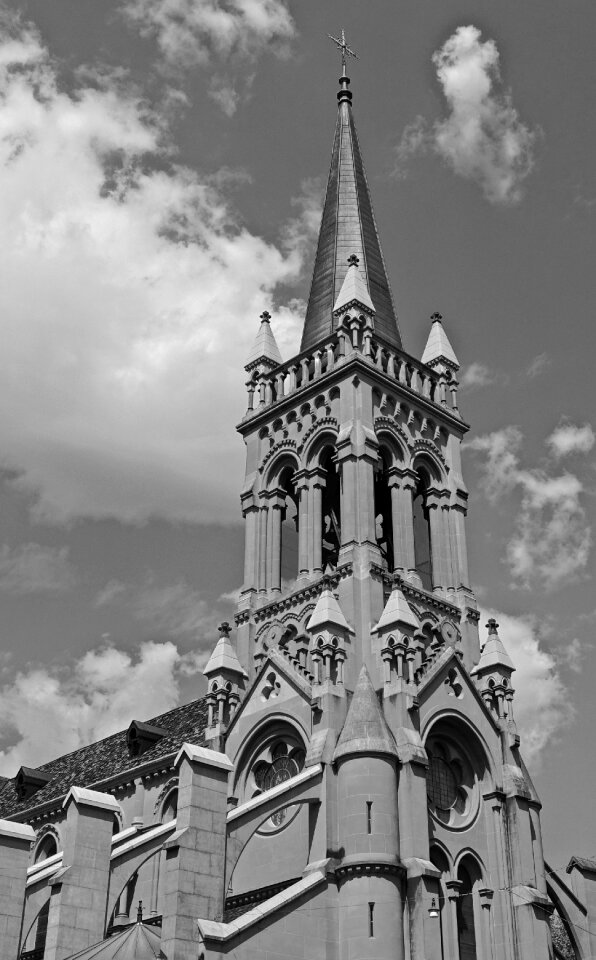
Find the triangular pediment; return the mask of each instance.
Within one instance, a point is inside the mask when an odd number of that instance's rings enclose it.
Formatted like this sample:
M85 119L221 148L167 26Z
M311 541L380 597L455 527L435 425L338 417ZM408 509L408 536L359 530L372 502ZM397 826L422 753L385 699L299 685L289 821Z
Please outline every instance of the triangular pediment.
M417 693L421 713L425 713L424 706L439 695L444 702L444 707L448 707L455 712L459 712L474 724L475 715L485 723L488 721L493 731L500 733L500 729L496 720L482 698L475 684L454 648L448 645L421 678Z
M277 710L297 695L307 705L309 710L312 692L312 683L276 648L270 648L253 682L246 692L226 732L227 740L249 713L261 712L269 706ZM275 681L269 677L272 672L275 676Z

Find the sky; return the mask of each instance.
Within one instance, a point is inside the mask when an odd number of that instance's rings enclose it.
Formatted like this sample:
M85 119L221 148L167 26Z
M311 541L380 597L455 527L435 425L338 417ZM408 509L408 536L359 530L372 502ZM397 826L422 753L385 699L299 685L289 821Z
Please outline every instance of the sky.
M284 358L297 352L335 123L338 56L326 34L345 32L359 59L350 63L356 122L406 351L421 356L433 311L439 310L461 366L460 408L471 426L463 455L470 496L468 531L471 575L484 617L494 615L515 665L516 711L524 753L542 799L546 857L557 868L573 854L596 855L593 808L596 706L594 554L596 423L593 383L594 243L596 220L595 8L591 0L492 3L444 0L440 3L258 0L21 0L0 5L0 468L0 773L45 760L204 693L203 668L222 619L231 619L244 565L239 493L243 477L243 445L234 428L246 409L244 361L266 308Z

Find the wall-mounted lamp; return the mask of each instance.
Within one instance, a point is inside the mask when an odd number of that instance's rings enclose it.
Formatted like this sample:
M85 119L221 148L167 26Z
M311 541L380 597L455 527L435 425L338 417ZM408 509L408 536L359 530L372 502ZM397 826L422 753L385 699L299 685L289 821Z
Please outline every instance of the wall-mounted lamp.
M428 912L430 918L439 918L439 911L436 904L436 900L433 896Z

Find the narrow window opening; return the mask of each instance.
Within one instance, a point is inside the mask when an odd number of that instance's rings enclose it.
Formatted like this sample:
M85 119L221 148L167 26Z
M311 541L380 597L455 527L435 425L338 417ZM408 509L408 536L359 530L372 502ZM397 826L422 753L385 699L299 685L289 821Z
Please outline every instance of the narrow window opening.
M369 902L368 907L368 916L369 936L370 938L374 937L374 909L375 905L374 902Z
M429 513L427 503L428 479L425 474L420 473L418 481L413 498L413 517L414 539L415 568L421 579L423 588L432 592L432 550Z
M367 815L367 832L369 835L372 834L372 801L366 801Z
M476 938L473 893L473 881L471 875L464 866L460 866L458 873L458 878L462 883L457 904L457 927L459 952L460 960L477 960Z
M394 567L393 526L391 493L388 483L388 473L389 463L386 451L381 450L374 478L375 538L383 559L389 572L393 571Z
M281 475L280 485L285 494L285 503L282 513L280 554L281 560L280 567L281 588L283 592L292 586L298 575L299 558L298 553L299 519L298 500L293 481L293 467L287 467Z
M341 541L341 501L340 474L334 458L334 451L329 447L321 458L321 466L325 472L325 486L322 492L322 564L324 570L328 565L333 568L337 566Z

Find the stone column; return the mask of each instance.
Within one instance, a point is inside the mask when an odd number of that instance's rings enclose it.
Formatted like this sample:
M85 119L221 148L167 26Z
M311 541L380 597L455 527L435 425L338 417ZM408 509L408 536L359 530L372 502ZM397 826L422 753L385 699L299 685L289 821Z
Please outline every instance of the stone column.
M457 587L463 586L469 589L470 579L469 580L467 549L465 527L465 519L467 511L466 502L467 494L465 500L463 494L460 494L453 505L451 510L454 547L454 561L455 571L457 578Z
M478 896L481 909L480 914L480 932L483 952L482 956L482 960L494 960L491 915L491 909L494 892L491 888L482 888L478 890Z
M106 913L110 873L111 844L114 816L120 809L118 802L108 794L73 786L63 804L67 812L62 867L49 881L51 892L44 960L62 960L103 939L105 935Z
M301 471L295 475L295 487L299 498L298 507L298 549L299 553L298 564L298 573L299 577L306 577L310 571L309 556L309 530L308 526L309 516L309 495L308 482L304 471Z
M448 957L459 958L458 930L457 919L457 908L462 882L457 880L448 880L444 882L447 890L447 902L444 909L445 909L447 916L446 930L449 942L447 953Z
M0 819L0 956L6 960L17 960L19 952L29 857L32 843L35 839L35 831L28 825Z
M411 472L398 472L395 468L390 471L388 484L391 492L394 558L394 571L406 579L409 573L415 573L414 535L413 522L412 492L415 487L415 475Z
M265 593L267 589L267 538L268 516L268 504L263 499L259 513L259 569L258 588L261 593Z
M310 496L310 554L313 574L318 575L322 573L322 500L325 483L324 475L325 471L318 469L311 473Z
M174 762L179 775L177 822L177 829L164 845L166 851L161 949L170 960L197 960L200 946L197 919L214 920L222 914L224 903L226 829L228 778L233 766L227 756L219 752L185 743Z
M278 490L269 492L269 517L267 529L267 546L268 568L267 582L268 590L275 594L281 594L281 534L282 512L285 506L285 496Z
M433 592L442 596L445 594L446 581L444 532L442 522L442 513L440 499L440 491L430 490L427 495L426 502L429 516L431 547L432 569L432 582Z
M452 512L448 503L449 494L445 492L441 510L442 517L441 521L444 534L445 554L445 569L446 573L445 586L448 593L454 593L458 585L457 566L455 561L453 535L452 530Z
M258 547L258 530L259 510L251 493L250 502L243 502L243 515L245 522L245 553L244 576L244 590L254 589L258 589L258 569L257 565Z

